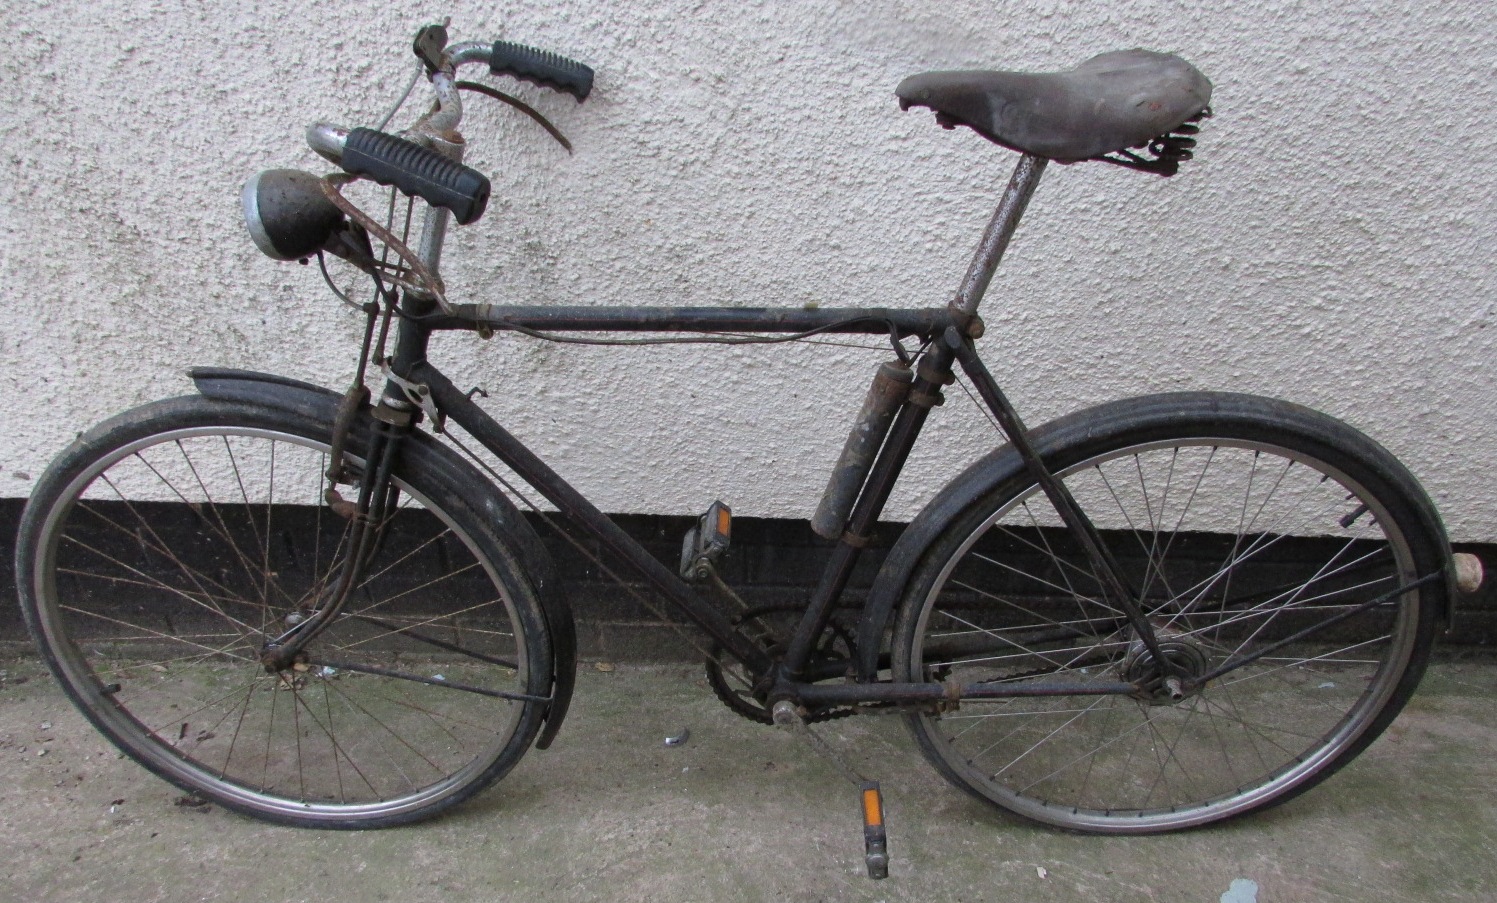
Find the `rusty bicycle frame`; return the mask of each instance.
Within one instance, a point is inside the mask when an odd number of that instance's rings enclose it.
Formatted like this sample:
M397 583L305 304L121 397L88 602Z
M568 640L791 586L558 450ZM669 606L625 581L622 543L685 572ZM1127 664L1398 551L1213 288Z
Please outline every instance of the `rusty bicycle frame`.
M788 702L798 710L873 703L914 704L1049 695L1133 695L1150 691L1136 682L1029 680L970 684L876 681L877 650L863 653L856 669L857 683L817 684L828 679L849 676L845 664L814 665L814 642L826 627L926 419L959 365L1020 455L1102 580L1105 592L1156 659L1167 663L1136 597L1090 521L1029 444L1024 425L977 354L972 340L983 334L977 308L1046 166L1046 159L1025 155L1019 162L953 302L945 308L898 310L871 308L788 310L705 307L686 308L447 305L406 292L381 402L394 429L387 434L391 454L401 431L411 429L422 411L440 431L446 419L455 422L562 513L616 555L754 676L754 695L769 708ZM853 502L782 658L775 659L690 584L667 568L461 391L426 358L431 334L451 330L546 332L887 334L895 340L914 337L925 343L907 389L869 466L840 487ZM267 648L266 668L284 667L339 607L336 600ZM384 496L390 466L367 467L359 503L362 511ZM1193 688L1188 677L1169 672L1162 679L1176 682L1169 691L1187 693ZM357 568L364 555L352 555L349 568Z
M402 288L392 356L380 362L387 379L372 416L377 423L355 505L335 498L342 453L335 453L329 501L355 511L351 550L338 586L314 615L266 643L261 661L272 673L291 665L308 642L337 616L350 586L379 546L377 523L395 494L389 479L401 440L424 415L439 433L450 419L568 518L620 559L750 672L753 696L784 726L800 725L810 709L865 704L928 705L959 704L962 700L1075 695L1185 698L1209 682L1303 637L1304 631L1222 663L1208 674L1195 676L1164 653L1139 597L1093 523L1035 450L1022 421L979 356L973 341L984 333L977 311L1049 160L1028 153L1021 155L953 300L943 308L905 310L858 308L808 310L723 307L551 307L450 303L437 274L451 210L428 206L417 249L409 248L339 195L340 175L323 181L328 199L400 254L410 279L393 281ZM889 396L877 425L866 417L881 389L878 379L847 443L813 527L836 542L782 655L774 656L688 582L665 566L461 391L426 358L433 332L512 330L543 338L562 332L747 333L805 337L815 334L888 334L908 388ZM814 645L827 626L931 409L942 402L941 388L954 381L959 366L1099 579L1101 594L1157 665L1155 673L1129 681L1056 680L1044 677L969 683L880 681L880 647L890 611L878 605L863 612L852 664L814 661ZM427 63L438 104L413 127L441 156L460 163L465 146L456 130L462 115L457 67L489 60L490 46L472 42L435 50ZM333 445L338 450L355 415L370 398L362 380L379 305L371 303L359 376L343 403ZM340 162L351 132L321 122L306 133L311 148ZM1437 571L1331 618L1308 632L1330 626L1440 576ZM554 731L569 701L570 682L556 690L548 730ZM383 288L386 327L397 297L393 288ZM914 337L923 343L914 359L899 340ZM859 434L880 436L858 448Z

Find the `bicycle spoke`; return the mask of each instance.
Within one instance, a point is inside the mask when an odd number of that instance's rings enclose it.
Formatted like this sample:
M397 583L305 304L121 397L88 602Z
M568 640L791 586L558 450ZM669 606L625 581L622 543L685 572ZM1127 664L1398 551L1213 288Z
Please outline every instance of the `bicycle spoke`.
M449 805L505 771L538 731L549 682L531 683L535 657L510 600L530 588L479 521L460 507L458 520L420 488L396 473L376 555L358 576L350 605L322 627L299 655L274 674L260 661L265 643L315 613L349 561L353 521L333 514L322 498L328 464L327 444L262 427L189 426L165 430L154 440L129 439L72 486L49 542L47 586L58 586L45 617L68 675L86 675L99 718L127 752L208 798L284 821L358 825L404 821ZM183 399L168 405L219 415L223 405ZM449 499L461 499L473 487L457 486L436 484Z
M207 487L181 440L176 440L175 444L201 491L205 503L218 522L218 535L225 541L235 558L253 583L258 579L250 560L233 538L219 505ZM227 449L227 437L223 438ZM262 605L268 600L261 599ZM189 503L190 511L193 506ZM248 505L246 496L246 510Z

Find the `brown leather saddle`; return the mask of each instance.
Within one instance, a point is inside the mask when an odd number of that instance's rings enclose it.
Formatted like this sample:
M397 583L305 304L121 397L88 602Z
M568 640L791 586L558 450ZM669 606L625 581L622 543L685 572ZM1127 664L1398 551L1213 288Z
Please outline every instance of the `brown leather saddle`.
M1064 163L1096 159L1171 176L1181 161L1191 158L1199 121L1208 115L1212 83L1189 63L1174 55L1139 49L1100 54L1065 72L1039 73L980 70L926 72L904 79L895 90L903 110L916 105L932 109L943 127L966 126L1003 147Z

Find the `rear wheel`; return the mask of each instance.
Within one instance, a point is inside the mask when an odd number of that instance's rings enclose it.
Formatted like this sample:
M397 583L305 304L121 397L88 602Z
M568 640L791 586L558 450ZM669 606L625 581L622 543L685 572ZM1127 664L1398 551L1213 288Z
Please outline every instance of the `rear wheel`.
M1133 696L1069 696L963 702L957 711L910 716L910 725L923 752L948 779L979 797L1033 820L1099 834L1153 832L1205 824L1281 802L1321 781L1367 746L1399 712L1424 670L1443 593L1444 544L1422 491L1387 452L1338 421L1295 406L1240 395L1143 398L1105 406L1047 443L1042 454L1099 529L1146 613L1160 648L1176 672L1195 678L1238 665L1181 697L1165 687L1164 674L1026 472L1017 472L952 520L913 575L895 629L893 660L895 680L977 682L1146 682L1151 690Z
M337 618L307 646L303 662L271 674L260 662L261 648L326 601L347 552L349 523L320 502L328 463L329 426L288 413L194 397L148 405L114 419L74 443L45 474L23 517L17 560L23 610L50 666L76 704L116 745L153 772L192 792L262 819L321 827L380 827L428 817L466 798L509 771L536 736L550 684L550 652L534 588L464 497L473 490L416 437L405 443L395 477L401 501L383 529L383 544Z

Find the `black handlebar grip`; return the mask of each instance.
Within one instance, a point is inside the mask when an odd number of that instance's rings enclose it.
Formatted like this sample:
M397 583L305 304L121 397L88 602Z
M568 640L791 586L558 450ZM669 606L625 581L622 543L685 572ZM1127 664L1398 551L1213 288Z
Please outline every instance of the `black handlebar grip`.
M496 41L490 59L491 73L498 75L508 75L572 95L579 103L585 100L591 91L594 74L591 68L581 63L550 52L510 42Z
M446 158L436 152L395 136L367 128L352 129L345 142L340 165L348 173L369 178L382 185L392 185L406 194L420 197L433 205L449 209L459 224L469 224L482 216L489 198L491 187L488 178L478 171Z

